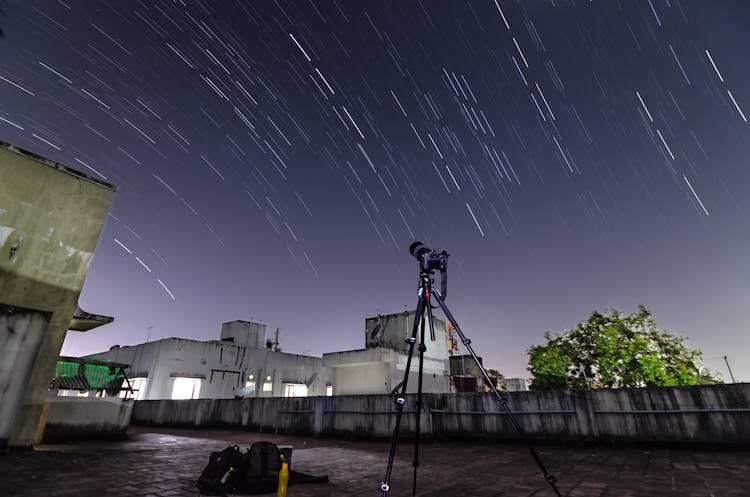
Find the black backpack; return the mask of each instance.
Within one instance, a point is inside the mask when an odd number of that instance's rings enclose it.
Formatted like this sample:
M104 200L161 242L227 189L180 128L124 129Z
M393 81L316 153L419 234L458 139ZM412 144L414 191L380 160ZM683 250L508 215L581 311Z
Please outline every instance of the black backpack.
M206 495L222 496L235 488L237 482L246 471L249 461L249 457L241 452L238 446L228 446L228 447L221 451L212 452L209 459L209 462L203 470L196 484L201 494Z
M279 472L282 466L282 456L277 446L270 442L263 441L253 443L245 453L241 452L238 446L230 446L219 452L212 452L208 464L202 472L196 485L199 489L202 495L223 496L227 493L248 494L265 494L275 492L278 487L278 480ZM289 485L323 483L329 482L327 476L317 477L294 471L290 471Z
M261 441L253 443L246 454L247 462L237 480L234 488L237 493L248 494L260 494L273 492L277 490L279 473L282 466L282 455L277 446L271 442Z

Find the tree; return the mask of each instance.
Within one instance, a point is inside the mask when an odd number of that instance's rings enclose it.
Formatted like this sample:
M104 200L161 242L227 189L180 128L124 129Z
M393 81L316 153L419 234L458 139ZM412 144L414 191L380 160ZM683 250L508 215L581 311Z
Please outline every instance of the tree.
M700 368L701 352L683 345L687 337L674 335L658 329L652 314L645 306L640 305L638 311L628 316L623 316L617 311L593 312L588 320L561 335L545 334L546 343L530 347L528 351L530 357L528 369L533 376L531 388L536 390L562 388L606 388L691 385L721 382L719 374Z
M498 370L494 369L487 369L487 373L497 389L502 390L504 389L503 384L504 376ZM485 385L485 391L491 391L490 385Z

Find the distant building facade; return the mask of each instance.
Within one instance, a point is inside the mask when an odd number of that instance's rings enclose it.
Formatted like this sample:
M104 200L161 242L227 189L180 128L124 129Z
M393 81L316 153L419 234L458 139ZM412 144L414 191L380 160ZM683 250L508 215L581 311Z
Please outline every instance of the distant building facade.
M97 359L129 364L126 373L132 384L135 400L255 397L281 397L388 394L398 391L404 379L409 347L408 340L412 334L415 310L365 319L365 349L325 353L322 358L281 352L266 346L266 325L242 320L223 323L219 340L201 341L173 337L132 346L116 347L87 357ZM426 393L485 391L480 371L471 357L450 356L446 323L442 318L433 317L435 340L431 341L429 329L425 328L425 347L421 390ZM411 361L407 393L415 393L418 387L419 363L418 339Z
M462 393L467 392L485 392L484 385L485 381L478 365L470 355L455 355L450 357L450 368L453 391ZM482 358L478 358L480 362Z
M506 391L528 391L529 389L530 380L527 378L504 378L502 381Z
M90 357L131 365L126 371L136 392L134 397L138 400L206 398L323 396L332 394L332 371L323 366L323 358L279 352L266 347L266 324L238 320L222 324L220 340L200 341L178 338L168 338L132 346L114 347L106 352L95 354Z
M470 392L488 392L492 390L490 385L485 378L478 364L471 355L452 355L450 359L451 376L453 391L461 393ZM508 390L506 379L501 376L496 376L497 372L493 372L493 370L488 370L488 375L493 382L494 386L499 390ZM515 388L518 378L514 378L510 380L511 387ZM477 357L479 364L482 364L482 357Z
M404 379L409 347L407 340L412 334L415 316L415 310L400 313L379 316L366 319L365 328L365 349L323 354L323 365L333 370L333 395L386 394L396 390ZM423 375L423 392L436 393L446 393L451 391L450 371L446 325L444 320L433 317L435 341L431 341L428 326L425 330L425 340L426 350L424 354ZM419 351L417 342L414 348L407 387L407 393L416 392L418 384Z

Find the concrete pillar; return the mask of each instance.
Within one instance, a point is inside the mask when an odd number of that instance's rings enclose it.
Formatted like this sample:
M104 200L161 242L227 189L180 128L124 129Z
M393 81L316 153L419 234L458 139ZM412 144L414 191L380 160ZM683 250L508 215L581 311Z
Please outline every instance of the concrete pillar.
M0 417L0 441L5 441L5 446L13 431L17 417L20 412L32 370L27 366L34 363L49 325L51 313L28 309L0 305L0 348L3 352L3 359L0 363Z
M5 311L5 327L0 326L0 364L12 364L10 371L0 370L0 402L0 419L6 420L0 432L0 446L31 446L41 431L38 426L51 380L63 341L77 307L80 293L105 219L115 190L113 186L0 141L0 305ZM8 317L9 309L18 309L34 315L37 321L45 315L48 322L46 328L40 324L30 327L17 328ZM21 341L15 333L23 333Z
M321 434L323 430L323 426L324 420L325 410L327 403L328 397L325 396L313 397L314 414L313 423L313 433L316 437Z

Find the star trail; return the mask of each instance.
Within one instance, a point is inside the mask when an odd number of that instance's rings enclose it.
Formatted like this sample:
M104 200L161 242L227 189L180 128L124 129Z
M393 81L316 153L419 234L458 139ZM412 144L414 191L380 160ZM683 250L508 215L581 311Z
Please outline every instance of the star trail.
M0 138L118 186L80 302L90 312L115 316L114 323L86 334L70 333L62 353L80 355L145 340L172 336L215 340L223 321L252 318L280 328L284 351L315 354L363 347L364 317L414 308L419 267L406 250L415 239L450 253L450 307L486 364L509 376L525 376L526 348L541 341L545 332L569 329L596 309L616 308L629 314L641 303L651 308L661 328L692 337L688 344L703 350L705 366L722 371L725 354L741 379L750 379L750 312L749 151L750 69L744 55L750 44L750 5L743 1L689 2L674 0L547 0L271 1L147 0L129 1L0 1Z

